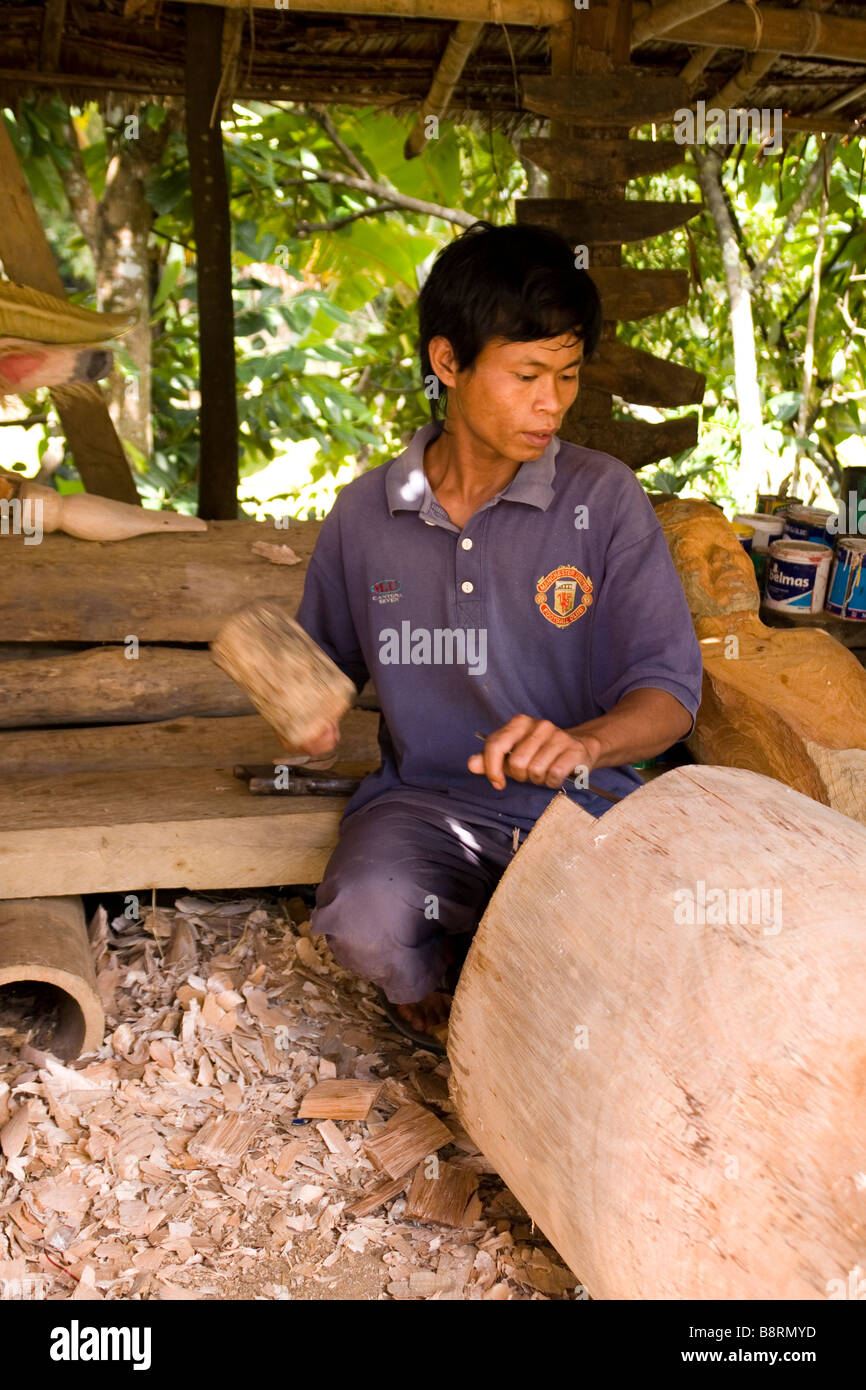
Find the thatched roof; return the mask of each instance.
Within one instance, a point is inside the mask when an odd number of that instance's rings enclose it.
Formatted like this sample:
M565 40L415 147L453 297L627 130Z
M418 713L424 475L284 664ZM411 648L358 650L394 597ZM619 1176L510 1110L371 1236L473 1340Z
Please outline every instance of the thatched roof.
M486 18L493 9L523 22L487 22L462 71L447 110L455 120L491 121L510 134L535 128L539 119L521 109L520 80L550 74L549 26L531 27L525 17L573 14L567 0L536 0L521 7L498 0L496 6L477 0L377 0L338 0L324 12L324 0L288 0L288 7L225 0L236 58L227 62L227 84L237 98L382 106L405 114L416 110L426 95L458 17ZM72 101L126 92L139 98L182 95L184 89L185 5L157 0L0 0L0 88L7 104L27 91L60 89ZM748 105L780 107L799 117L820 111L850 93L856 93L834 116L847 122L866 113L866 100L855 92L866 80L866 5L817 0L822 19L859 18L863 45L818 41L814 54L780 53L748 98ZM688 28L688 43L669 35L642 43L631 52L635 67L666 75L678 74L697 50L691 39L721 34L745 10L752 42L752 12L743 4L728 4ZM694 97L710 100L742 66L749 52L722 44L711 49L711 59L694 89ZM802 8L796 0L764 0L759 10L777 15ZM829 47L847 50L835 57L817 56ZM367 9L391 10L391 14L334 12ZM413 14L444 12L448 18L417 18ZM793 49L803 48L802 31L790 39ZM646 4L634 6L638 18L651 10ZM743 38L742 16L732 34Z

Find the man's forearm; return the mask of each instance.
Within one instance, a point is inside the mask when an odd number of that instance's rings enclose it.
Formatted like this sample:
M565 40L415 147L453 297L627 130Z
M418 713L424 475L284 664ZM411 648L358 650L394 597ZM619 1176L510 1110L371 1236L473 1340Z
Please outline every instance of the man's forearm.
M585 743L594 767L608 767L642 761L663 752L688 732L691 726L691 716L682 704L668 692L653 688L640 688L627 693L608 713L567 730L570 736Z

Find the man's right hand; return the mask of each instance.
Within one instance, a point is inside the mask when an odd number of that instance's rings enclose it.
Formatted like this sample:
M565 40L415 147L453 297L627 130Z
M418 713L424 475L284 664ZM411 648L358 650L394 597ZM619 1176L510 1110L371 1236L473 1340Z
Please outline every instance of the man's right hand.
M328 721L313 727L301 747L292 747L280 738L281 745L290 753L303 753L311 757L323 757L335 750L339 742L340 734L338 724Z

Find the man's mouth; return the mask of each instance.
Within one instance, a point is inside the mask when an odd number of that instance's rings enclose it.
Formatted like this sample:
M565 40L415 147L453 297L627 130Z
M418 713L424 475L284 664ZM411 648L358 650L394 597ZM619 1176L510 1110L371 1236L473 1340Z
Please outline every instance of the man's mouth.
M542 432L523 432L525 437L531 444L545 446L549 443L553 436L554 432L553 430Z

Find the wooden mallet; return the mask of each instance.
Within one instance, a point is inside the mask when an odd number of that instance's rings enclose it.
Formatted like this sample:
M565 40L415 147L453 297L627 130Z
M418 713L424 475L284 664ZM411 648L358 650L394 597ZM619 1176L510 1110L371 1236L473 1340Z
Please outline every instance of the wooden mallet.
M239 611L226 621L211 644L211 657L249 696L253 704L290 749L303 749L323 735L329 725L337 725L356 699L356 687L290 616L275 602L266 600Z

